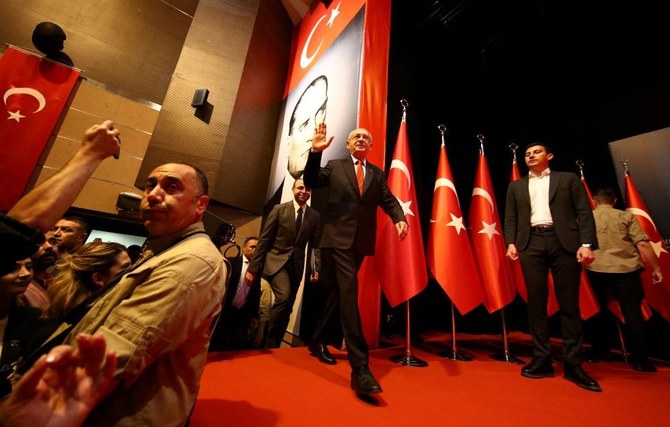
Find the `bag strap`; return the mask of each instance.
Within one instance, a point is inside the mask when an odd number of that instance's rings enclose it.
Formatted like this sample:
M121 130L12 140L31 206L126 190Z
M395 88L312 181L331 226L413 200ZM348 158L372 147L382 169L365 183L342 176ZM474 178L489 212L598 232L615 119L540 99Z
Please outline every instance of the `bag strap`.
M146 261L196 234L206 234L206 232L198 230L187 234L181 237L169 246L158 252L148 257L141 259L137 262L129 269L119 273L105 285L97 290L80 303L71 309L63 318L63 323L68 324L67 328L49 339L29 355L24 358L21 358L17 364L16 372L23 374L35 363L40 356L47 353L56 346L62 344L65 338L81 320L95 303L112 289L127 274L135 270Z

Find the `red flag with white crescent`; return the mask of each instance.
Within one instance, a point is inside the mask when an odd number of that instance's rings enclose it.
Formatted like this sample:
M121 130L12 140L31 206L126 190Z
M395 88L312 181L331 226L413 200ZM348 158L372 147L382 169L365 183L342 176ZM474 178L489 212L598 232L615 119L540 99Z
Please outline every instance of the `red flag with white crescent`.
M438 283L449 297L461 314L466 314L483 302L483 296L481 283L469 236L465 226L462 211L447 156L445 145L441 144L437 175L434 188L432 209L428 241L427 260L431 272Z
M662 282L657 284L653 283L651 272L652 270L643 256L643 260L647 268L642 272L641 277L644 287L645 299L650 306L661 314L666 320L670 321L670 255L666 246L654 222L649 213L649 211L633 183L632 179L629 174L626 174L625 179L626 201L627 211L635 215L641 227L650 240L649 242L658 258L664 278Z
M512 274L509 263L506 257L506 250L500 224L500 218L495 200L495 194L486 159L484 154L480 152L469 214L470 231L474 249L478 259L479 270L484 292L484 304L489 313L499 310L512 302L516 294Z
M47 143L75 84L79 75L79 71L69 67L17 49L9 46L0 60L0 94L3 103L0 109L4 108L6 116L0 120L0 148L2 152L0 159L0 168L3 172L3 188L0 192L0 210L9 210L20 198Z
M394 307L418 294L427 286L428 278L414 180L408 142L406 122L404 116L401 123L388 177L388 187L398 200L403 209L409 228L409 233L405 239L399 240L396 228L392 221L382 210L378 209L378 225L376 248L375 264L379 281L390 305Z

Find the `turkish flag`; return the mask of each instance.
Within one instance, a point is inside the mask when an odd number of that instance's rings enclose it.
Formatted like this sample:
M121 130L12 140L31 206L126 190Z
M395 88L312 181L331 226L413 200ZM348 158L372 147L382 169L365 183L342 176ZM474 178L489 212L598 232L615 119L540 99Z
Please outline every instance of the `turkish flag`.
M657 256L661 267L664 279L661 283L654 284L652 280L651 269L644 258L643 259L647 268L642 272L641 277L644 286L645 298L649 305L660 313L666 320L670 321L670 255L664 242L650 215L646 205L634 185L630 176L627 172L625 178L626 201L627 211L635 215L642 229L646 233L650 240L649 242Z
M0 92L7 115L5 119L0 120L0 145L2 152L0 159L0 168L3 172L3 188L0 194L0 210L9 210L20 198L47 143L75 84L80 71L9 46L0 60Z
M378 208L378 221L379 227L377 235L375 263L378 279L390 305L394 307L418 294L427 286L428 278L417 202L410 156L405 117L401 122L388 177L388 186L398 200L402 207L409 227L409 233L405 239L399 240L397 231L392 221L382 210Z
M446 149L443 141L440 150L438 168L434 189L428 241L427 260L429 268L433 276L449 297L461 314L465 314L480 305L483 301L482 287L469 236L465 226L458 196L447 157Z
M513 301L516 292L509 262L506 258L506 250L500 225L500 219L495 200L495 194L485 156L480 152L469 214L470 229L474 250L478 258L479 270L484 292L484 304L489 313L504 307Z

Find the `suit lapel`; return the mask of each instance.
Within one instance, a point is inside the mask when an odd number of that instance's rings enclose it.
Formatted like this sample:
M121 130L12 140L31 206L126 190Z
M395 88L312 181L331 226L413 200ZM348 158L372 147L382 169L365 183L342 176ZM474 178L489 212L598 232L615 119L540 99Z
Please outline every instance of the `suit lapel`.
M366 160L365 166L366 164L365 172L364 187L363 194L366 192L369 187L369 186L373 179L374 171L371 167L369 161Z
M551 201L555 195L559 184L560 179L559 175L555 172L552 171L549 176L549 190L548 201L551 202Z
M530 204L529 183L529 176L527 175L522 178L523 186L524 191L522 191L523 200L525 201L529 208L530 210Z
M344 172L354 189L356 193L359 193L357 180L353 161L350 156L342 160L342 165L344 169Z

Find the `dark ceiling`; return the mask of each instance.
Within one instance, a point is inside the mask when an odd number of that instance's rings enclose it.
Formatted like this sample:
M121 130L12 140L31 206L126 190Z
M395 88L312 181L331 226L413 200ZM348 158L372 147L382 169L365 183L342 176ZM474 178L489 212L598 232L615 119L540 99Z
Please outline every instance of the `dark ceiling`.
M448 126L447 147L452 168L463 198L471 189L478 144L475 136L480 132L487 137L487 154L493 175L509 176L511 154L508 146L512 141L522 145L538 138L556 148L555 168L577 171L574 161L581 158L596 185L616 185L607 142L670 126L670 70L667 65L668 37L667 15L659 2L617 2L513 0L396 0L392 2L391 46L389 76L388 139L392 148L397 132L401 111L398 101L402 98L409 100L408 125L415 169L420 166L429 189L435 173L439 140L438 124Z

